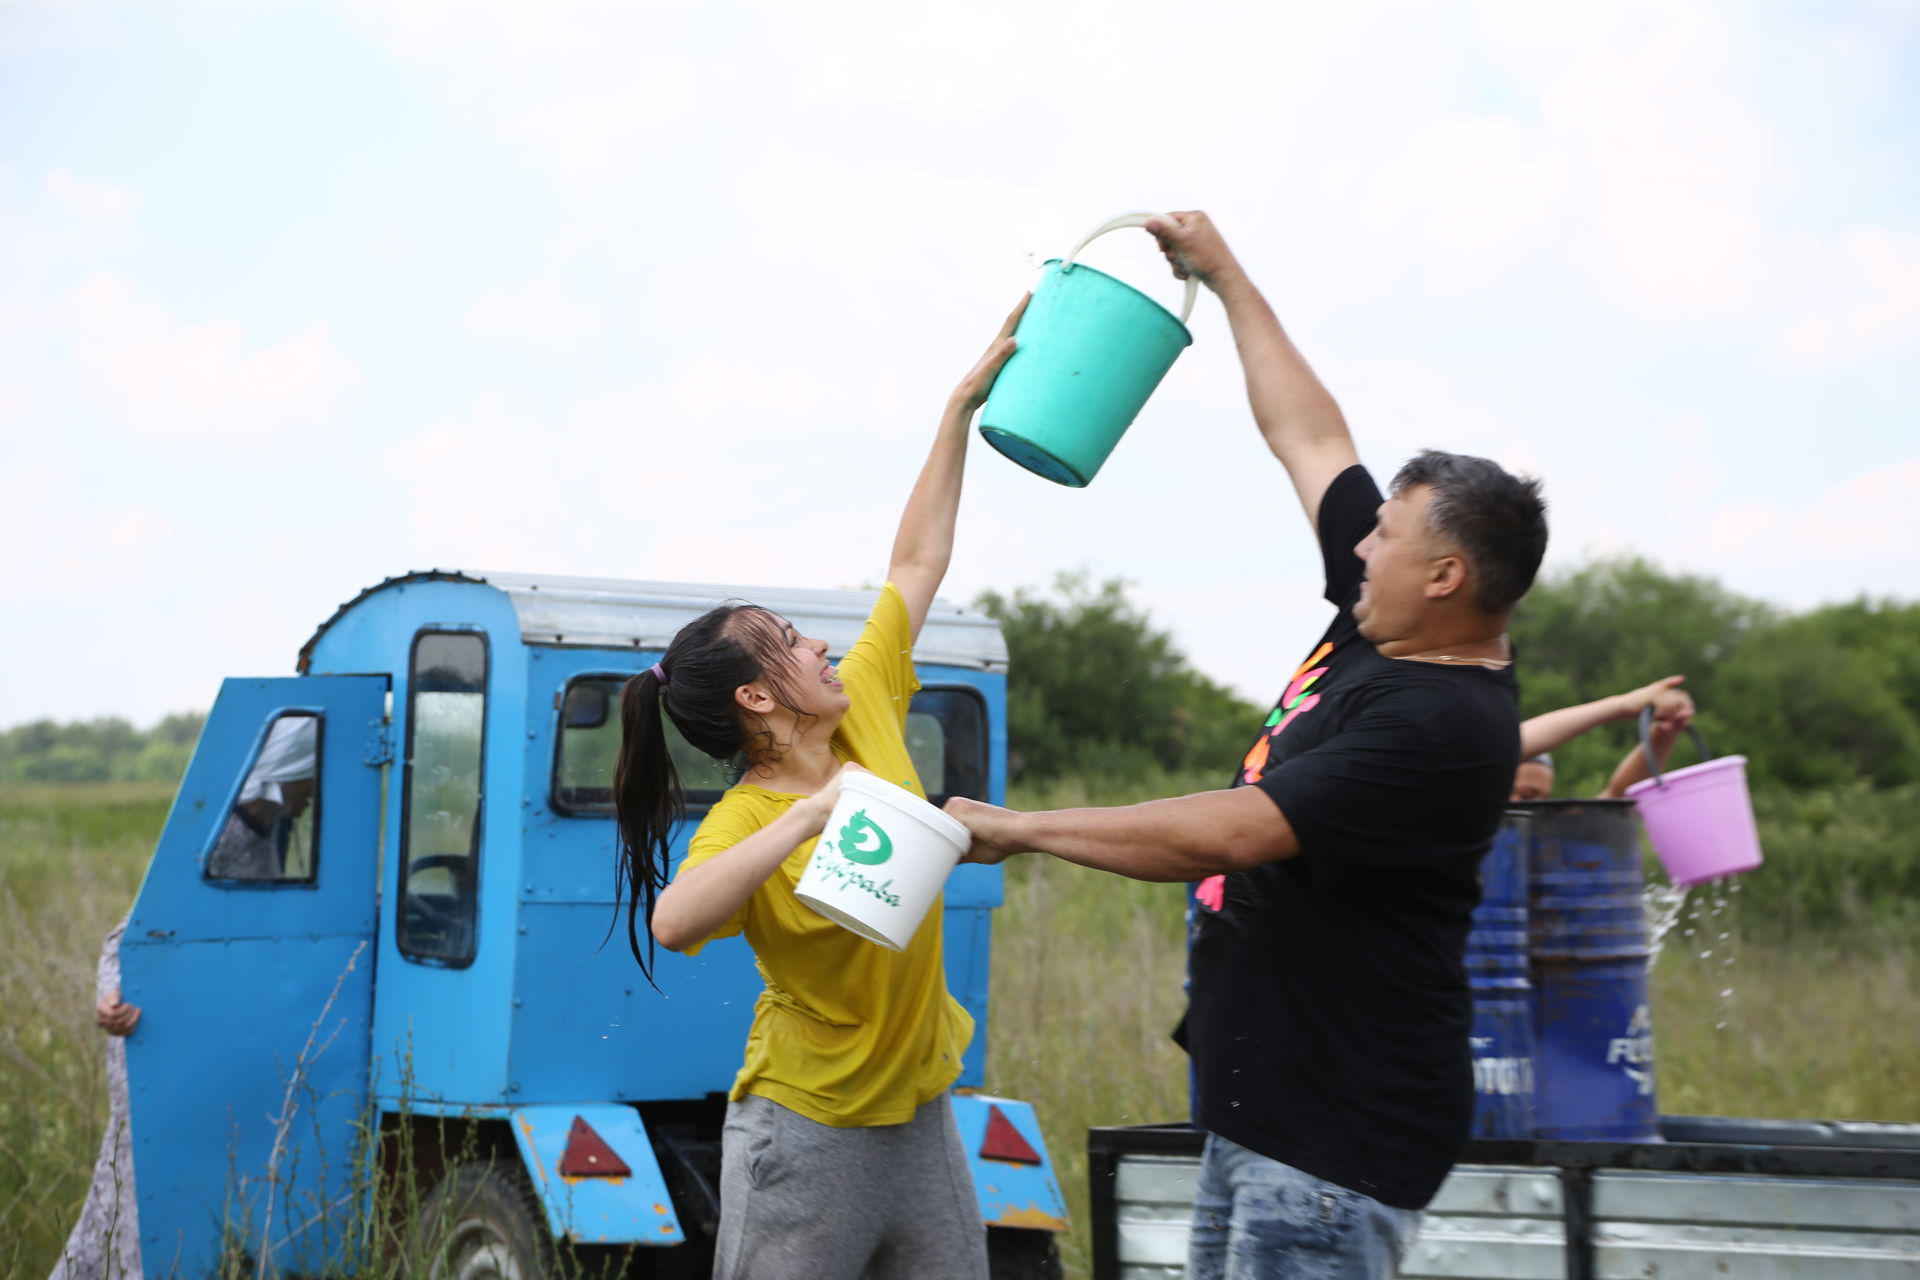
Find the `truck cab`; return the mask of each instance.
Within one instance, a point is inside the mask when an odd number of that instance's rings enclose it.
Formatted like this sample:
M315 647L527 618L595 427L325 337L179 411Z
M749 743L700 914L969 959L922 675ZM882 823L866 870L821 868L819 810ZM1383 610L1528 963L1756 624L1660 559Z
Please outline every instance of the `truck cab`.
M692 957L659 951L651 986L631 956L617 892L611 774L620 739L619 690L690 619L731 598L767 606L844 654L871 608L875 594L435 571L392 577L339 607L300 651L296 677L227 680L210 714L131 915L122 948L123 990L146 1014L128 1049L140 1232L148 1275L209 1275L237 1253L294 1272L352 1272L369 1235L359 1228L404 1158L438 1249L511 1252L521 1273L543 1273L565 1248L611 1246L641 1266L701 1275L717 1218L719 1129L762 981L743 939L714 941ZM1043 1275L1066 1210L1031 1107L983 1094L992 910L1001 903L1001 869L963 864L947 882L942 906L948 986L977 1022L953 1099L999 1271ZM1006 647L992 618L936 601L914 651L921 684L908 715L909 746L928 797L1004 798ZM697 821L732 781L725 767L680 744L675 752L691 810L672 846L676 864Z

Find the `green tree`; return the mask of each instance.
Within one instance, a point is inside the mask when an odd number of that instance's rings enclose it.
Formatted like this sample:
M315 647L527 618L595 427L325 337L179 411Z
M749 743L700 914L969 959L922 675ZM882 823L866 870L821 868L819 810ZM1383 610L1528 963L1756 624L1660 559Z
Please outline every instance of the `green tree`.
M204 717L197 713L181 713L164 718L151 730L143 732L118 716L63 724L43 719L0 732L0 782L91 783L110 781L177 781L190 757Z
M1843 786L1860 780L1882 788L1920 780L1920 605L1856 602L1793 616L1730 592L1709 579L1665 573L1642 559L1622 558L1597 561L1541 581L1516 611L1512 629L1520 664L1523 714L1530 715L1628 690L1667 675L1683 674L1699 708L1698 725L1713 753L1747 755L1749 776L1756 790ZM1596 791L1636 737L1630 724L1593 731L1555 753L1562 795ZM1676 763L1691 763L1691 747L1683 745Z
M1920 780L1920 606L1877 606L1860 602L1825 608L1779 622L1752 636L1716 675L1715 688L1736 735L1729 749L1749 755L1749 772L1757 785L1797 789L1845 785L1861 781L1884 788Z
M1170 771L1218 767L1224 779L1252 733L1258 714L1254 708L1192 668L1167 632L1154 628L1145 612L1127 598L1124 581L1115 579L1094 585L1085 572L1058 575L1049 594L1023 587L1007 595L988 591L975 604L1002 624L1010 655L1008 730L1011 773L1029 782L1085 773L1134 777L1156 768Z

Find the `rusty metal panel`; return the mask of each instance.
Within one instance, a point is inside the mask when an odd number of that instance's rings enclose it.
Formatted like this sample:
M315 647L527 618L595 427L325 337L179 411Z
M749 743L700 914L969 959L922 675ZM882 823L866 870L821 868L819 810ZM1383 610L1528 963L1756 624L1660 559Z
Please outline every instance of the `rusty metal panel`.
M1595 1280L1692 1280L1732 1276L1756 1280L1920 1280L1920 1182L1622 1173L1598 1173L1594 1180Z
M1121 1280L1177 1280L1184 1275L1193 1204L1200 1163L1195 1157L1140 1155L1123 1157L1115 1176L1117 1255Z
M1411 1280L1566 1280L1562 1185L1554 1172L1533 1167L1456 1166L1424 1214L1420 1231L1399 1273Z

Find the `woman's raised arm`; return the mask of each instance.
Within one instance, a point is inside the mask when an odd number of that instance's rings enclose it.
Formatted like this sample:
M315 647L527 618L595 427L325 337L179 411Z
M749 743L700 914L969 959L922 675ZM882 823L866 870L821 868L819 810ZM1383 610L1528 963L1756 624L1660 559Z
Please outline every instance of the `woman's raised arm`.
M932 450L906 504L891 553L887 578L900 590L908 610L912 637L916 638L950 563L967 446L967 435L975 412L985 402L996 377L1016 346L1012 334L1028 302L1023 298L1006 320L995 340L953 391L943 413Z

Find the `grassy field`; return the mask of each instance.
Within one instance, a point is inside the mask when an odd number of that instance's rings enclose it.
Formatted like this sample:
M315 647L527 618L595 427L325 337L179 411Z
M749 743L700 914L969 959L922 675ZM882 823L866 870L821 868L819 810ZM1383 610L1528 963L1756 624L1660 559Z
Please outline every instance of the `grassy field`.
M1653 972L1661 1109L1671 1112L1920 1121L1920 949L1914 815L1920 794L1811 798L1762 807L1769 866L1739 893L1690 902ZM0 787L0 1177L0 1276L36 1280L46 1274L80 1205L107 1110L99 1038L90 1016L98 941L130 902L166 811L171 788L116 783L86 788ZM1045 858L1018 858L1008 868L1006 905L997 916L988 1088L1035 1103L1080 1231L1064 1241L1070 1275L1086 1274L1085 1130L1092 1126L1183 1119L1187 1105L1185 1060L1167 1037L1182 1008L1182 890L1093 874ZM1072 783L1015 795L1023 808L1109 802L1212 785L1212 777L1105 790Z

